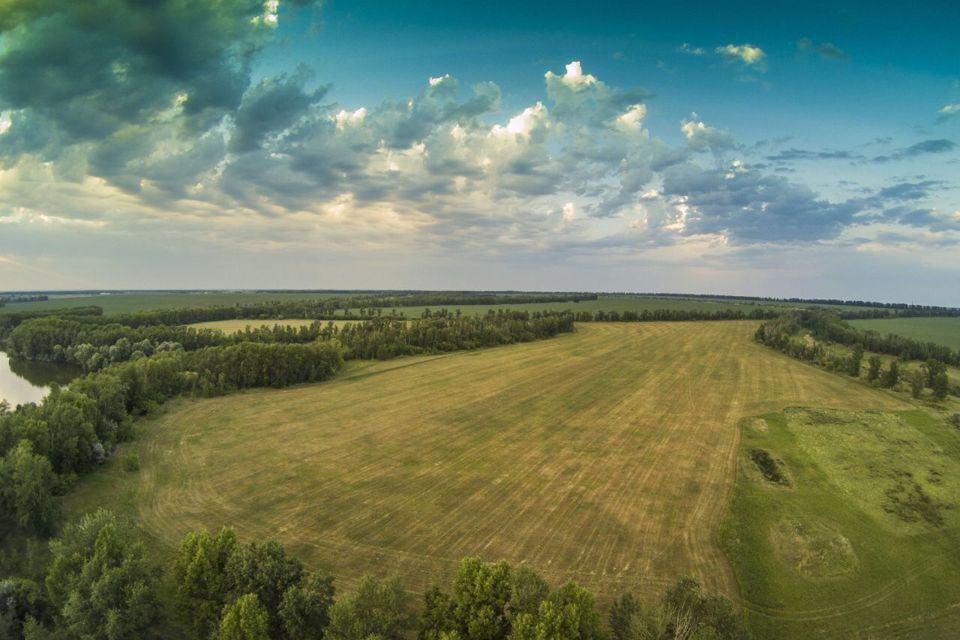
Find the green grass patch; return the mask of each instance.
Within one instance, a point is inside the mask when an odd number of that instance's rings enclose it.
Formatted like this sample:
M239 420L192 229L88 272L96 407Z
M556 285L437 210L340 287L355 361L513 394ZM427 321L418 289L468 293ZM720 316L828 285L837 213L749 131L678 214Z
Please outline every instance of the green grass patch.
M851 320L850 323L860 329L877 331L882 334L896 334L919 340L937 343L956 349L960 349L960 317L918 317L916 318L902 318Z
M764 416L768 429L744 428L735 491L720 539L736 571L751 626L760 638L805 638L888 637L939 638L960 626L960 559L960 435L944 417L923 411L879 412L793 409ZM755 472L754 451L763 449L790 469L791 491L779 490Z

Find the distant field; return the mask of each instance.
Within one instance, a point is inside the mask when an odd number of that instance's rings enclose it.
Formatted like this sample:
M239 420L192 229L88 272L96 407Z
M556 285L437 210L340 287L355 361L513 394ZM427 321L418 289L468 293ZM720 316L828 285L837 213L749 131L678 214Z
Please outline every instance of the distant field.
M960 435L960 431L928 412L849 412L789 410L746 421L735 494L723 534L724 545L736 569L751 623L758 638L960 638ZM750 456L753 451L766 450L789 485L768 481Z
M266 302L326 298L353 294L345 293L282 293L220 292L212 291L201 293L162 293L158 292L81 296L58 296L44 302L14 303L1 308L0 312L69 308L93 305L103 307L105 315L153 310L195 307L232 306L238 304L252 304ZM484 314L489 308L534 311L550 310L635 311L659 309L715 311L729 309L738 309L746 312L758 306L769 306L777 308L790 308L789 304L767 301L737 301L717 299L661 297L630 295L601 295L599 300L574 303L538 303L526 304L446 306L452 310L459 308L464 314ZM419 317L426 306L398 308L408 317ZM439 309L442 305L434 305L432 309ZM855 307L842 307L849 310Z
M892 396L796 361L752 341L756 322L581 324L576 334L524 345L376 363L354 363L332 382L277 391L264 390L213 399L175 402L164 414L141 425L139 439L124 450L140 456L141 471L125 474L117 463L82 481L66 507L71 514L108 503L137 517L157 554L168 554L186 532L202 527L234 526L244 539L276 537L311 566L333 570L341 588L350 588L362 573L401 574L415 591L449 578L460 557L471 555L531 564L556 582L572 578L592 589L606 602L626 589L650 599L681 574L698 575L708 586L736 596L735 576L718 545L717 534L734 483L740 418L805 404L850 409L900 409L906 406Z
M131 313L150 310L226 306L260 303L274 301L285 301L333 297L340 294L265 293L239 292L173 293L150 293L112 294L108 295L56 297L44 302L14 303L0 309L0 313L15 311L23 311L70 308L94 305L102 307L105 314Z
M225 333L230 334L242 331L248 327L252 328L282 326L298 328L304 326L309 326L316 321L308 319L260 320L247 319L237 319L233 320L225 320L195 323L188 325L198 329L210 329L223 331ZM334 326L341 327L354 321L333 321ZM324 325L330 321L322 321Z
M868 320L854 320L850 323L859 328L877 331L883 334L897 334L919 340L932 342L945 345L954 349L960 349L960 318L932 317L930 318L903 318Z

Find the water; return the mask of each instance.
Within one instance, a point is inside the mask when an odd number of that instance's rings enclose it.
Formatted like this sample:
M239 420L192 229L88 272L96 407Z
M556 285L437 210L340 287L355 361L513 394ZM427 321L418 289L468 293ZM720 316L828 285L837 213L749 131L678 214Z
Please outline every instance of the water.
M34 402L39 403L48 392L51 384L55 383L65 385L82 373L79 367L69 365L14 359L0 351L0 400L6 400L12 408L19 404Z

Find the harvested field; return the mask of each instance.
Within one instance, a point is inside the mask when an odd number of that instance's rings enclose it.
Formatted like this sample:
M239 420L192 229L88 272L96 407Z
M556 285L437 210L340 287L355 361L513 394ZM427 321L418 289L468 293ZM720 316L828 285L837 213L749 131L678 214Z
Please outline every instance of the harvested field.
M753 342L754 322L680 322L579 325L577 333L546 341L479 351L352 365L334 381L284 390L265 390L206 400L177 401L161 416L144 422L137 441L126 448L140 457L140 471L127 474L118 463L87 481L70 498L73 512L110 503L135 515L161 555L170 552L188 530L231 525L246 539L276 537L311 566L333 570L341 587L350 587L362 573L400 574L414 591L449 579L460 557L471 555L531 564L556 582L574 578L606 600L627 589L651 598L682 573L695 575L710 587L736 596L736 580L716 540L734 481L740 418L799 405L853 409L902 409L905 405L895 397L796 361Z

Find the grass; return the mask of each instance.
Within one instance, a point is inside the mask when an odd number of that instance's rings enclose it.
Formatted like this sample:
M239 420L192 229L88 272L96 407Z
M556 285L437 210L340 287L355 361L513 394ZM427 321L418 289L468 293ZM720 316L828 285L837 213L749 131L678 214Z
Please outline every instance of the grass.
M749 619L759 638L933 638L956 637L960 630L960 509L960 431L947 425L942 417L920 410L894 412L809 410L794 409L766 415L759 429L756 420L745 422L735 493L721 538L738 576ZM749 454L760 447L781 460L791 476L790 488L772 483L759 472Z
M162 561L188 531L230 525L244 538L277 538L312 567L333 571L341 588L350 588L363 573L402 575L414 591L449 580L458 560L467 554L533 565L555 582L573 579L595 591L604 603L627 589L650 600L682 574L696 575L709 587L735 596L738 584L716 538L734 484L741 418L803 404L852 409L904 409L896 397L800 363L751 341L756 322L582 324L576 333L546 341L479 351L372 363L353 363L334 381L278 391L264 390L213 399L175 401L161 416L141 422L139 436L119 456L137 455L139 470L131 473L115 460L72 492L66 508L73 515L106 503L137 518Z
M944 345L954 349L960 349L960 317L932 317L928 318L904 318L852 320L851 324L861 329L878 331L882 334L897 334L918 340L932 342Z

